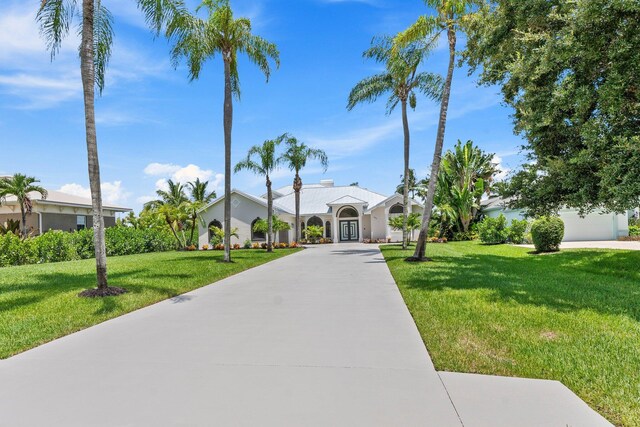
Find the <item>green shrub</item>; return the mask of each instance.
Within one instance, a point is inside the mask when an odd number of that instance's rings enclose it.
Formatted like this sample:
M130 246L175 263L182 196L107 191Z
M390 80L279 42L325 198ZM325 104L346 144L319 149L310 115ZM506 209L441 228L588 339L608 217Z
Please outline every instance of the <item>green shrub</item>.
M12 233L8 233L0 236L0 267L4 267L11 266L37 263L38 259L38 255L31 238L24 241L18 236Z
M453 241L469 241L474 240L478 238L478 236L475 232L471 231L466 231L468 232L455 232L450 240Z
M95 254L94 244L93 237L93 228L89 228L70 233L71 237L71 243L75 248L77 254L80 259L86 259L93 258Z
M72 233L54 230L46 232L39 236L30 239L34 246L38 259L39 263L43 263L67 261L79 258L76 251L71 237Z
M531 231L532 239L536 249L539 252L550 252L557 251L564 236L564 223L559 217L551 216L546 216L535 220L532 224Z
M501 244L506 242L508 238L508 231L506 217L501 213L500 216L496 218L487 217L477 225L478 234L481 241L486 244Z
M629 228L629 235L632 236L640 236L640 225L630 225Z
M520 244L524 243L525 239L525 235L527 231L528 225L528 220L521 220L513 219L509 228L508 229L508 239L511 243L516 244Z
M324 230L323 226L319 226L310 225L305 228L304 232L306 240L312 243L318 243L319 239L323 236Z

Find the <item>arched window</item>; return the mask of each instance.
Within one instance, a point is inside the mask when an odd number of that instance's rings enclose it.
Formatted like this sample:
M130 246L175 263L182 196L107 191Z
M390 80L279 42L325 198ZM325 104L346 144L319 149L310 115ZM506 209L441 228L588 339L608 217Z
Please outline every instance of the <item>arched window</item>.
M345 207L340 211L338 216L341 218L348 218L359 217L358 213L356 209L352 207Z
M221 222L215 219L214 220L210 222L208 226L209 234L209 241L213 240L214 232L211 227L215 227L221 229L223 228Z
M331 238L331 223L330 221L326 221L325 226L325 235L327 238Z
M316 216L312 216L307 222L307 226L317 226L321 227L323 226L323 222L322 219Z
M258 240L256 241L266 240L266 236L264 232L254 231L254 226L257 222L261 220L261 219L262 218L258 217L251 223L251 240Z
M403 214L404 210L404 208L402 204L399 203L392 206L389 211L389 214Z

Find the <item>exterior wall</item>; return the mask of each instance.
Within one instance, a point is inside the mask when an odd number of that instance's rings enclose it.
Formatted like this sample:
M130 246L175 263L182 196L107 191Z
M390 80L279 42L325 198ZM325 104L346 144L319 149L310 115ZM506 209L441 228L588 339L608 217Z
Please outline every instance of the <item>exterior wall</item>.
M388 236L387 231L388 226L387 225L386 206L382 206L375 209L371 212L371 239L374 240L380 239L384 239Z
M42 227L44 232L51 230L73 231L77 230L77 217L83 215L85 216L86 229L93 227L93 217L90 215L84 215L84 213L72 214L47 212L42 214ZM106 228L115 226L117 220L112 216L104 216L104 223Z
M612 213L593 212L581 218L576 210L561 210L559 214L565 225L565 233L563 241L614 240L621 236L625 236L629 234L627 216L624 214L619 215ZM512 219L524 219L523 211L519 210L509 210L493 209L485 212L486 215L493 218L497 217L502 213L507 218L507 222L510 223Z
M372 220L372 216L370 215L364 215L363 218L363 239L371 239L372 231L372 224L371 226Z
M258 217L266 219L267 215L267 207L238 194L232 194L232 205L231 228L237 227L239 238L231 237L231 244L239 243L242 244L246 239L251 240L251 223ZM224 200L220 199L217 203L206 210L200 213L201 217L206 225L205 227L200 227L199 245L202 246L209 243L209 237L208 224L216 219L222 224L224 224Z
M324 231L323 233L323 237L327 237L326 227L326 223L328 220L331 224L331 228L330 232L331 234L331 238L334 239L335 237L334 231L335 227L334 219L331 214L320 214L316 215L302 215L300 218L301 223L304 222L306 228L309 220L313 217L317 217L321 219L323 223L323 227ZM293 224L294 223L295 218L292 215L290 223ZM301 237L304 238L304 233L301 228L301 233L302 233ZM292 224L292 229L294 228Z

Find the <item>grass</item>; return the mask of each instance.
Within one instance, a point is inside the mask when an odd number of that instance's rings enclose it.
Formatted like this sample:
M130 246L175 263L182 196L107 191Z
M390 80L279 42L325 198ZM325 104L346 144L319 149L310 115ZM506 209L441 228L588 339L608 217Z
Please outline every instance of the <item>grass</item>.
M239 250L231 252L234 263L222 263L223 251L171 252L135 255L109 258L109 284L126 288L129 292L121 296L90 299L76 296L80 291L95 286L95 260L88 260L4 268L0 268L0 359L5 358L57 338L171 297L190 291L247 269L267 262L296 251L292 249L278 249L272 255L262 250Z
M445 244L429 244L427 251L434 261L429 263L408 263L403 260L413 251L403 251L397 246L381 246L384 256L438 370L560 380L601 414L617 425L640 426L640 252L605 250L568 250L553 254L533 255L529 249L505 245L485 246L475 242L457 242Z

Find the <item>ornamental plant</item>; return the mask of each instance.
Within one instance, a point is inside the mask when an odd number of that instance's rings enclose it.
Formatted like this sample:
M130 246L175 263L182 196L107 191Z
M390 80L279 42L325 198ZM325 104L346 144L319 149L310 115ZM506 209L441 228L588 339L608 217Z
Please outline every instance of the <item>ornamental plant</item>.
M544 216L537 219L532 223L531 230L532 239L537 252L551 252L558 251L562 240L564 236L564 223L558 216Z
M486 244L501 244L506 242L509 236L508 231L506 217L501 213L497 218L487 217L477 225L478 234L481 241Z

